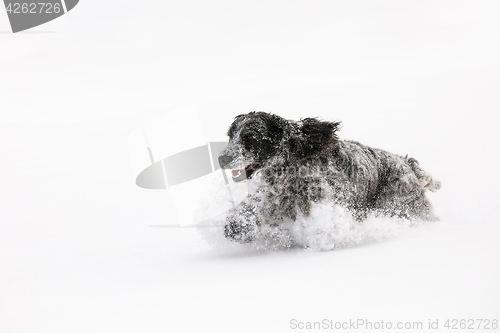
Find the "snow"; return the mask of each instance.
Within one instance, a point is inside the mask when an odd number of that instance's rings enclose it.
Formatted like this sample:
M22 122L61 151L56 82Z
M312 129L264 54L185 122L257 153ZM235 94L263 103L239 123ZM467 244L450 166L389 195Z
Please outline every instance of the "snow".
M441 327L446 319L500 319L500 258L498 121L500 77L498 2L314 2L166 2L98 1L86 0L65 16L32 30L40 33L8 34L8 17L0 10L0 189L0 332L291 332L290 321L350 320L419 321L439 320ZM326 251L304 250L262 251L235 244L213 249L196 229L167 227L178 222L171 197L166 190L146 190L135 187L127 140L132 130L147 120L191 103L197 103L207 140L220 141L235 115L253 110L269 111L294 120L311 115L344 122L338 136L418 159L421 166L442 182L442 188L429 196L441 221L400 232L398 223L388 229L389 239L375 220L363 227L385 236L363 244Z

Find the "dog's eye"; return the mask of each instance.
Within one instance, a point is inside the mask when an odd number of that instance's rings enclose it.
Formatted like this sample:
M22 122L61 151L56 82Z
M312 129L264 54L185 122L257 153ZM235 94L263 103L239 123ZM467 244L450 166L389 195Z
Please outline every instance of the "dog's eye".
M245 149L250 150L254 149L258 145L258 141L257 140L254 136L250 135L244 137L243 141L245 148Z

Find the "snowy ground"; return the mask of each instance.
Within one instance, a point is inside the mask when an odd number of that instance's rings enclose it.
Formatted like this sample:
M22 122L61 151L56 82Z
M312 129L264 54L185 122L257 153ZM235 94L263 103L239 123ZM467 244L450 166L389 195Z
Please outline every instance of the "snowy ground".
M148 2L84 0L66 16L22 34L10 35L6 14L0 13L0 332L292 332L290 321L346 321L360 319L397 322L421 321L426 329L429 321L438 319L441 330L446 319L500 319L499 162L500 23L498 2L356 2L261 2L244 5L231 2ZM443 188L430 196L441 221L392 240L328 252L300 251L260 252L237 249L215 250L202 241L197 230L157 226L176 223L175 212L167 192L136 188L130 166L128 139L129 132L151 117L197 102L208 140L221 140L234 115L252 110L271 111L287 118L317 116L344 121L340 137L417 158L425 169L443 182Z

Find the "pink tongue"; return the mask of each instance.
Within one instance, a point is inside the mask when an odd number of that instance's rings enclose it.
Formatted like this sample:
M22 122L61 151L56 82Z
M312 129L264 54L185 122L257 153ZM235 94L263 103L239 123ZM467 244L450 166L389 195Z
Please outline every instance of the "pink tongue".
M231 171L233 176L237 176L238 174L241 170L233 170Z

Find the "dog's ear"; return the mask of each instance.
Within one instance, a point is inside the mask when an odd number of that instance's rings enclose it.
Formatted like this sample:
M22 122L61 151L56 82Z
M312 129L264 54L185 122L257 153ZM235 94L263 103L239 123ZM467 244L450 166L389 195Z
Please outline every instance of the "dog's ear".
M312 157L321 153L324 149L333 147L337 145L338 139L336 132L340 127L340 122L336 122L322 121L315 118L305 118L298 123L298 131L297 135L293 137L290 143L292 151L293 151L296 158L301 159Z
M280 141L283 136L287 122L286 120L276 115L270 114L269 115L268 121L269 127L269 133L274 140L278 142Z

